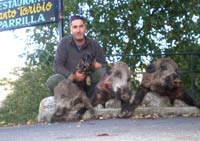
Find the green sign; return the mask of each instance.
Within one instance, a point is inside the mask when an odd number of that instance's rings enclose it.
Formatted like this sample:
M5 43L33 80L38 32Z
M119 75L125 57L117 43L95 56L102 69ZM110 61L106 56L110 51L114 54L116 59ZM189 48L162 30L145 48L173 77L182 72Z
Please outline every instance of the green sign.
M30 26L48 23L57 22L58 20L58 0L0 0L0 31L3 31L13 29Z

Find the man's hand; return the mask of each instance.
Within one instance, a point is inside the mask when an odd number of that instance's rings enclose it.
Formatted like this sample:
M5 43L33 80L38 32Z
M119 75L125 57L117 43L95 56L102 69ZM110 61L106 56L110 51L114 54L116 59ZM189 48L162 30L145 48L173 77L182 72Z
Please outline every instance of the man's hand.
M76 70L74 77L74 81L79 82L83 81L84 80L86 76L82 73L81 72L80 70Z
M94 61L92 65L94 69L96 69L102 67L102 66L99 62L95 61Z

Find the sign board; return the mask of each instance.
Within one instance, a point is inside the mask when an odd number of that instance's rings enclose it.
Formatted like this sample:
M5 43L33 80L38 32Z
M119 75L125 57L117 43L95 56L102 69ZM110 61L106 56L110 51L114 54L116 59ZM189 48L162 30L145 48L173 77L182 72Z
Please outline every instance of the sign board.
M58 20L58 0L0 0L0 31L2 31L24 27L42 24L49 23L57 22Z

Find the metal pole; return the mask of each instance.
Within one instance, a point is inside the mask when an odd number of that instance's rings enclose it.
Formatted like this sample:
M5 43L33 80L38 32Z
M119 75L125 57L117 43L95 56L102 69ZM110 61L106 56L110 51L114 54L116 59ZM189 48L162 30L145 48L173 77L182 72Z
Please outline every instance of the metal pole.
M61 41L61 40L64 36L64 21L63 8L63 0L59 0L59 19L58 23L59 37L59 41Z
M192 91L192 95L194 95L195 83L194 84L195 79L194 68L194 55L191 55L191 79Z

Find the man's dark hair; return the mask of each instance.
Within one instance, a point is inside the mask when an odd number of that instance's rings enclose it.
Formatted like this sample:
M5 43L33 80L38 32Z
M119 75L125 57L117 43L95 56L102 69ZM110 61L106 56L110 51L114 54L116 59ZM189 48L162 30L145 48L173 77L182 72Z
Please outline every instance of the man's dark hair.
M85 24L85 18L84 17L79 15L74 15L76 16L71 16L70 21L69 19L70 25L72 21L79 19L83 21Z

